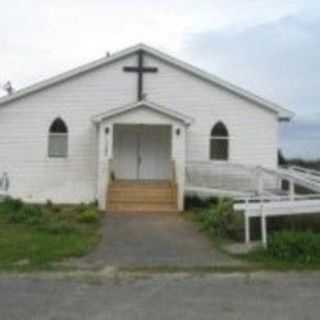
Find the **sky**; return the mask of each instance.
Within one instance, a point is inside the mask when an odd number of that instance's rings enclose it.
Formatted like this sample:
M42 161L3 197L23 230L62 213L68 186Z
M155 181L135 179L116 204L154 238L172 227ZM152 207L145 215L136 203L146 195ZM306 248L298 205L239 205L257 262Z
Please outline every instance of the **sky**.
M101 57L108 51L112 53L137 43L143 42L191 63L255 93L280 104L296 113L295 119L290 123L281 125L280 136L281 149L287 157L320 158L320 1L314 0L176 0L149 1L145 0L120 0L116 1L104 0L12 0L8 1L0 0L0 85L10 79L16 89L20 88Z

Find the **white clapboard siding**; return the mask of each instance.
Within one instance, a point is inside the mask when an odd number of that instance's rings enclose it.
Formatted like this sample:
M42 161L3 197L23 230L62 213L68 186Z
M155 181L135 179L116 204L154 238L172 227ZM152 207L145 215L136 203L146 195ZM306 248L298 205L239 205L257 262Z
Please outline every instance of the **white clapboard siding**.
M137 74L123 72L122 67L128 65L136 65L137 59L136 54L113 62L114 63L93 70L27 96L0 107L0 174L5 171L10 175L10 194L31 201L45 201L49 199L58 202L70 203L84 201L93 201L97 196L97 131L91 120L93 116L135 101L136 100ZM145 64L159 67L159 73L145 75L144 83L147 99L191 117L195 120L186 133L187 146L186 161L209 161L209 137L212 126L218 121L224 121L230 134L230 162L248 165L259 165L275 169L277 161L277 150L278 122L276 113L260 107L221 88L204 81L153 57L148 56ZM48 147L47 143L49 126L56 117L61 117L68 126L69 138L68 157L64 159L51 159L47 157ZM174 143L179 144L185 137L175 137ZM184 148L181 148L181 158L185 157ZM185 168L178 168L178 176Z

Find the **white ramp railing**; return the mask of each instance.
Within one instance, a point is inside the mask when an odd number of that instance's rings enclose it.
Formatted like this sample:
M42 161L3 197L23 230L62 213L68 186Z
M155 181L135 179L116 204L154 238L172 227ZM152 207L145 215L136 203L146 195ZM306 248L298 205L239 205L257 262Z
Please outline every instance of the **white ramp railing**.
M267 177L265 176L273 177L280 181L285 180L289 182L290 190L288 191L294 192L294 185L298 185L317 193L320 193L320 181L314 174L312 179L309 175L300 173L295 170L289 169L280 168L276 169L272 169L260 167L257 168L260 170L262 176ZM259 189L264 188L264 185ZM320 175L320 172L317 173Z
M316 170L312 169L309 169L298 166L289 166L288 168L293 174L298 175L308 180L310 180L320 184L320 172Z
M244 213L245 223L245 242L250 244L250 218L255 217L261 217L261 226L262 242L265 247L267 246L267 218L270 217L292 215L320 214L320 194L312 194L310 195L296 195L294 201L288 196L277 196L265 197L263 196L241 199L234 206L234 211L241 211Z
M259 178L259 197L248 197L240 199L240 203L236 203L234 206L235 211L243 211L245 219L245 239L246 243L250 243L250 218L255 217L260 217L261 219L262 244L267 247L267 217L276 216L291 215L320 214L320 173L314 170L310 170L298 167L292 167L288 169L281 168L277 169L267 169L261 167L257 169L260 171ZM266 195L264 183L266 177L272 177L277 180L280 185L284 179L289 182L289 189L287 195ZM301 186L310 191L310 194L298 195L295 191L295 186Z
M252 167L235 164L224 164L205 162L188 162L186 169L186 191L213 196L229 196L235 199L234 211L243 211L245 219L245 242L250 243L250 219L253 217L261 217L261 222L262 242L265 247L267 244L267 217L276 216L306 214L315 214L320 213L320 172L299 167L281 168L273 169L261 167ZM295 186L303 186L311 194L297 195ZM282 181L287 181L289 184L289 190L282 190Z
M223 163L201 162L188 162L186 168L186 186L185 188L187 192L192 192L215 196L243 196L254 195L257 188L257 178L255 168L242 165Z
M259 181L259 197L248 197L240 199L240 203L234 204L234 211L243 211L245 220L245 239L246 243L250 243L250 218L255 217L260 217L261 221L262 244L267 247L267 218L272 216L318 214L320 213L320 172L314 170L310 170L299 167L295 167L274 169L269 169L260 167ZM266 195L264 181L269 177L273 177L280 186L284 180L289 182L289 189L287 195ZM295 186L301 186L310 191L310 194L300 195L295 193Z

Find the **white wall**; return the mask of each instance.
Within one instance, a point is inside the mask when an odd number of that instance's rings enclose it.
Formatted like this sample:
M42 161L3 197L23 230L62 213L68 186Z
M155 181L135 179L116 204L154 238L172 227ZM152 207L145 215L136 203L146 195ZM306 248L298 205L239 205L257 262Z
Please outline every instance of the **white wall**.
M44 201L48 199L60 202L92 201L96 198L97 188L97 133L90 117L136 100L137 75L123 72L122 66L136 64L136 57L132 56L109 66L100 68L29 96L0 107L0 173L8 171L11 182L11 194L29 201ZM222 120L227 125L230 135L230 162L259 165L270 167L276 167L278 122L275 114L254 105L206 82L193 77L164 63L149 57L145 63L159 67L159 73L145 75L144 85L147 99L195 118L195 122L187 131L187 160L196 160L207 161L209 157L209 136L211 128L216 121ZM47 133L51 122L58 116L64 119L69 129L69 155L67 159L47 159Z
M111 66L102 68L78 77L11 103L5 106L0 107L0 176L3 171L8 171L11 182L10 192L14 196L20 197L30 201L45 201L50 198L54 201L65 202L93 201L96 197L97 163L97 134L95 126L91 123L91 117L107 110L135 100L136 92L136 84L131 75L122 71L123 65L135 63L135 57L130 57L125 60L117 62ZM47 135L50 124L58 115L65 120L69 130L69 155L67 159L47 159Z
M195 118L196 120L188 130L188 144L187 161L209 161L209 138L212 127L218 121L223 121L227 126L230 136L230 162L251 165L260 165L275 168L277 164L278 132L278 126L277 115L273 112L260 107L222 89L190 75L149 56L145 63L151 66L157 66L160 71L156 74L150 74L146 76L145 86L148 99Z

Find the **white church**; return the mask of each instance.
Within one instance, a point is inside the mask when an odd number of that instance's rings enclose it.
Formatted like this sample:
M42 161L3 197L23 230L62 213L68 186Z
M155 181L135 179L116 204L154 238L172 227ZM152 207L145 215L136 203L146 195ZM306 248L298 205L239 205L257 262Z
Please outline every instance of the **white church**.
M7 191L10 196L30 202L41 203L51 200L55 203L77 203L98 201L100 209L114 211L183 211L185 194L193 189L208 189L218 193L235 194L252 191L255 187L254 168L259 167L277 169L278 137L279 122L291 120L293 113L278 105L266 100L144 44L140 44L15 92L0 99L0 177L5 175L9 181Z

